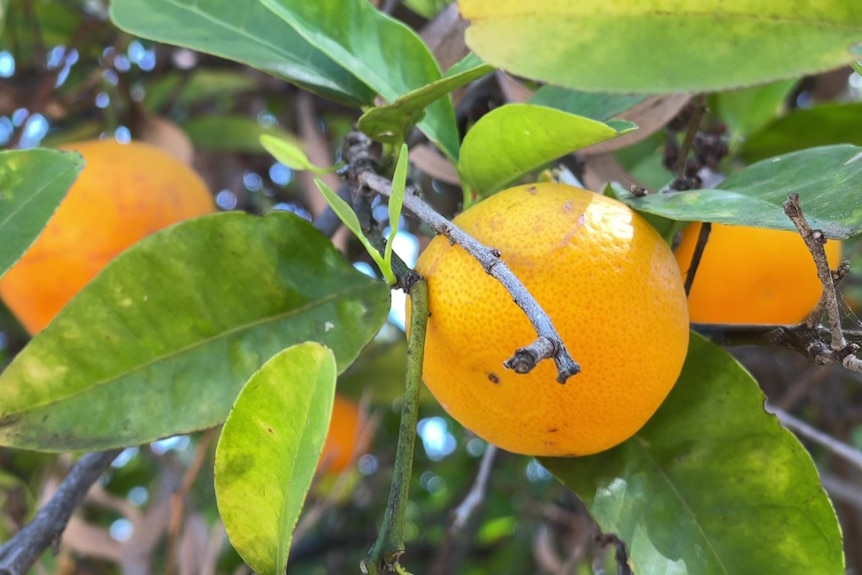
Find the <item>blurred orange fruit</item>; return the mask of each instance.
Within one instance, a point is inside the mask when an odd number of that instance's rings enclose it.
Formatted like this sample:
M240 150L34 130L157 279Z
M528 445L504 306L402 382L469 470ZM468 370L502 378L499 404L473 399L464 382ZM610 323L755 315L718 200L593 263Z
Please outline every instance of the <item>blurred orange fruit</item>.
M215 211L212 195L203 181L192 169L160 149L143 143L122 144L113 140L101 140L75 143L63 148L81 153L86 162L85 167L36 241L0 281L0 296L31 335L43 329L69 300L118 254L150 234L183 220Z
M791 324L800 322L811 312L819 300L822 289L812 257L800 236L796 232L717 224L713 225L689 294L689 311L692 322L702 323L753 324ZM687 273L702 224L696 223L684 228L675 256L684 277ZM833 269L841 262L841 242L829 240L825 247L828 261Z
M520 376L502 365L518 349L536 340L536 332L510 295L474 258L442 236L435 237L420 257L415 268L428 281L430 310L423 368L423 380L439 402L457 421L491 443L512 452L541 456L571 456L592 454L613 447L635 434L653 415L672 388L680 372L689 343L689 322L682 280L670 249L649 223L621 202L592 192L562 184L543 183L512 188L485 199L455 218L454 223L485 245L499 249L503 259L548 314L582 371L561 386L553 360L542 361L531 373Z
M335 475L339 474L348 468L360 452L365 450L367 446L361 437L362 428L364 422L358 405L349 398L336 394L334 400L332 415L328 432L317 469L327 475Z

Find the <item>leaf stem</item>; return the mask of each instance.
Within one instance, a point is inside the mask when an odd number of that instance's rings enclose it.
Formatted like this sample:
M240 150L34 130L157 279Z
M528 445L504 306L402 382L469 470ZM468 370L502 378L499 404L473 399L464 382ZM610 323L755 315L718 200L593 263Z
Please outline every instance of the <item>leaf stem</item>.
M373 575L388 571L405 572L399 562L400 557L404 552L404 532L415 442L416 441L426 328L429 315L427 283L421 279L412 284L409 295L411 299L411 316L407 355L407 371L394 469L389 499L381 528L376 541L363 563L363 572Z

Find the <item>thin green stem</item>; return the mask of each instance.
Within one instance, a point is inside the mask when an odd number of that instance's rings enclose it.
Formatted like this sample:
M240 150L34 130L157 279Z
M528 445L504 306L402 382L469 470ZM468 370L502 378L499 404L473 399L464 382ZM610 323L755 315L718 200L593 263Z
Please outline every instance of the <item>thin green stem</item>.
M427 320L429 316L427 283L421 278L410 288L411 308L410 334L407 351L407 370L396 456L390 494L382 525L375 544L369 552L364 563L365 572L374 575L388 571L407 573L399 563L399 558L404 552L404 529L412 470L413 457L417 431L419 404Z

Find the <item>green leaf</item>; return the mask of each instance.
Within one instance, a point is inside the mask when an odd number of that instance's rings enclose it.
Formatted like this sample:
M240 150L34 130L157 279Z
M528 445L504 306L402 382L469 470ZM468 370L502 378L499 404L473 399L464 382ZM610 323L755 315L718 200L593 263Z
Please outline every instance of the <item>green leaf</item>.
M5 27L10 0L0 0L0 37L2 37L2 33Z
M80 155L44 149L0 151L0 278L18 260L39 235L83 167L84 162Z
M489 0L459 0L460 15L471 22L466 34L467 45L486 62L520 76L575 89L621 93L660 93L713 91L817 73L845 65L859 57L860 46L850 47L862 40L862 12L858 8L858 0L824 0L817 2L752 2L748 0L635 0L562 2L558 0L536 0L528 2Z
M46 451L92 450L140 444L165 436L211 427L223 422L242 385L264 362L288 345L315 340L333 349L340 371L344 370L385 322L389 309L389 289L358 271L308 222L292 214L274 211L263 218L229 211L191 220L153 234L116 258L62 310L51 324L31 341L0 376L0 445Z
M297 148L300 146L298 138L289 132L276 126L261 125L256 119L244 116L226 116L220 115L199 117L182 124L181 127L189 137L196 150L223 151L243 153L262 153L267 151L261 143L261 136L269 136L280 141L292 142Z
M824 104L811 108L792 112L776 120L752 135L743 144L739 154L747 161L754 161L811 147L838 144L847 144L862 145L862 103L857 102L850 104Z
M309 42L354 74L388 101L393 102L403 95L437 81L441 77L439 66L425 44L413 30L379 11L368 0L260 0L260 2L289 24ZM451 160L458 157L459 138L450 98L441 98L430 104L418 126Z
M336 378L336 363L332 351L318 343L303 343L284 350L265 363L248 381L237 398L222 430L215 454L215 490L218 508L231 544L254 571L262 575L284 574L292 536L320 458L331 418Z
M411 91L390 104L373 108L359 118L358 127L371 138L384 143L401 144L414 124L421 120L427 107L432 103L476 79L493 72L493 68L480 62L477 66L453 75L448 75L417 90Z
M201 101L222 97L230 100L242 93L254 90L258 85L258 81L244 70L231 70L198 68L191 71L181 72L170 72L156 76L146 86L144 104L150 111L157 112L169 103L180 106L188 106Z
M782 109L787 98L793 88L797 84L797 80L785 80L760 86L724 92L713 95L711 101L711 110L727 124L734 144L756 132L776 117ZM772 155L792 150L782 150Z
M459 164L459 171L466 182L481 195L489 195L533 170L575 150L616 137L635 128L633 124L626 122L603 123L550 108L528 104L508 104L495 109L481 118L468 132L463 142Z
M439 12L449 4L452 0L404 0L403 2L408 8L430 21Z
M351 73L340 66L303 39L292 27L274 17L258 2L225 2L221 0L112 0L110 7L111 19L117 27L132 34L157 41L186 47L246 64L319 94L352 105L372 104L375 95Z
M375 262L389 285L394 285L397 281L390 263L377 250L363 232L356 214L348 203L341 198L320 179L315 179L315 183L329 205L342 222L357 238Z
M835 513L820 483L817 471L804 447L771 415L763 412L764 396L754 379L725 351L693 334L687 361L677 384L656 415L632 439L607 452L583 458L541 460L542 464L579 495L603 531L614 533L626 543L635 573L683 573L687 575L777 573L784 575L844 574L844 561L841 534Z
M309 159L297 141L292 138L285 139L272 135L265 134L260 136L259 142L262 147L278 161L292 169L297 170L310 171L317 174L330 173L334 168L324 168L314 165Z
M469 71L486 65L475 53L469 52L468 54L445 71L444 77L453 77L465 73ZM493 71L493 66L490 70Z
M33 2L29 0L4 0L0 9L2 9L4 29L2 47L12 52L19 64L23 62L36 62L45 57L45 48L59 45L68 46L81 24L83 13L77 6L47 1ZM38 29L38 34L34 33Z
M406 186L407 171L409 162L408 153L408 147L402 143L392 180L392 193L388 203L389 221L390 231L386 246L384 258L387 264L391 267L394 240L397 235Z
M639 198L635 197L627 190L615 186L617 197L637 210L681 221L702 221L776 229L795 230L795 226L783 212L783 204L791 192L799 194L805 215L812 227L822 230L827 237L835 239L847 238L862 232L862 204L858 199L858 182L862 180L862 147L846 145L815 148L779 156L753 164L727 178L718 188L677 192L664 192Z
M531 104L553 108L572 114L583 116L599 121L608 120L642 102L648 98L643 95L618 95L603 93L590 93L571 90L557 86L545 85L537 90L529 100Z

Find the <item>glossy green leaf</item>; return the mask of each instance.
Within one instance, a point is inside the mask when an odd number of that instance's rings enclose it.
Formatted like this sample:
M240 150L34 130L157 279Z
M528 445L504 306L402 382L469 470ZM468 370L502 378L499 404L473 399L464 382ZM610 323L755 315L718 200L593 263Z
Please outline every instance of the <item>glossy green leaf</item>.
M816 148L774 157L751 165L727 178L718 188L677 192L663 192L638 198L620 187L615 187L618 198L638 210L680 221L703 221L777 229L796 230L795 226L783 212L783 204L791 192L799 194L805 216L812 227L822 230L827 237L837 239L847 238L862 232L862 204L859 200L859 183L862 179L862 147L847 145Z
M144 239L114 260L60 312L54 321L22 350L0 377L0 445L47 451L88 450L140 444L165 436L201 429L223 422L243 383L267 360L287 346L304 341L318 341L334 350L339 370L344 370L384 323L390 307L388 286L359 272L309 222L289 213L276 212L260 217L230 211L187 221Z
M608 120L642 102L648 98L643 95L619 95L603 93L593 93L571 90L557 86L545 85L538 89L529 100L531 104L554 108L566 112L600 121Z
M382 142L396 144L403 142L409 130L424 116L425 110L431 103L447 95L458 88L492 72L494 68L480 63L476 66L452 75L448 75L424 87L405 94L390 104L373 108L359 118L358 127L373 139Z
M223 151L243 153L262 153L266 151L261 144L260 138L264 135L270 136L282 141L292 141L299 147L299 141L296 136L276 126L261 125L255 118L243 116L204 116L193 119L180 126L186 132L196 150Z
M286 139L269 134L261 135L259 139L260 146L281 163L295 170L310 171L317 174L321 174L331 172L332 168L325 168L314 165L307 156L300 144L292 138Z
M267 575L284 574L292 536L320 458L331 418L336 376L336 362L331 350L317 343L302 343L280 352L267 362L246 383L236 400L222 430L215 454L215 490L219 512L231 544L256 574Z
M80 155L44 149L0 151L0 278L18 260L39 235L83 167L84 162Z
M557 0L458 0L461 15L472 23L466 33L467 45L487 62L520 76L579 90L624 93L652 93L715 91L820 72L839 67L859 58L862 35L862 15L857 0L823 0L816 2L773 2L742 0L582 0L574 3Z
M466 182L482 195L489 195L533 170L575 150L616 137L635 128L632 123L621 121L604 123L545 107L528 104L508 104L495 109L481 118L468 132L462 144L459 171Z
M290 26L276 18L258 2L226 2L222 0L112 0L110 4L111 19L117 27L132 34L157 41L186 47L246 64L322 95L353 105L371 104L375 94L352 74L307 42Z
M756 132L776 117L782 110L789 94L797 83L795 79L770 83L765 85L718 93L711 97L710 111L727 124L734 144Z
M749 137L743 144L739 154L748 161L754 161L807 148L837 144L854 144L862 147L862 103L857 102L850 104L824 104L811 108L792 112L781 118L777 119Z
M578 494L603 531L617 534L626 544L635 573L676 573L690 575L749 575L754 573L843 575L844 559L840 529L834 511L820 483L817 471L807 451L790 432L781 427L776 417L764 412L764 395L749 373L727 352L694 334L687 359L678 383L655 416L632 439L609 451L585 458L542 458L541 463Z
M388 101L393 102L407 93L438 81L441 76L438 64L425 44L413 30L379 11L368 0L260 0L261 3L299 32L305 39L354 74ZM424 118L418 123L419 128L451 158L458 158L458 134L450 98L439 98L427 107Z

